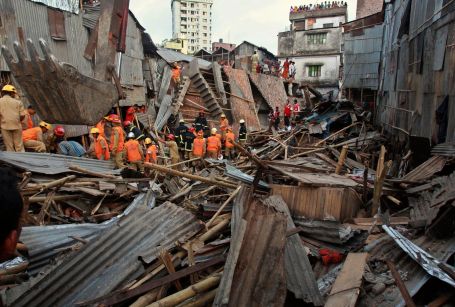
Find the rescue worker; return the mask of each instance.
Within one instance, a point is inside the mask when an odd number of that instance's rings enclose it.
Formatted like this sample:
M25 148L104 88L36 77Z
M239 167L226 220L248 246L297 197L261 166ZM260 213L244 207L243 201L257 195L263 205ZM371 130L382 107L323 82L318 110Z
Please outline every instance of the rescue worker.
M180 84L181 76L181 68L179 67L177 62L175 62L173 63L172 74L172 79L176 87L177 86Z
M23 121L22 122L22 129L24 130L29 129L34 127L33 116L37 113L31 105L26 109L25 113L25 117Z
M181 153L181 158L184 158L185 147L184 136L185 134L188 130L187 125L186 127L185 122L182 118L179 122L179 126L175 129L175 140Z
M156 145L152 142L151 138L146 138L145 141L145 145L147 145L146 153L145 162L157 164L157 149Z
M57 126L54 130L54 141L56 149L56 152L63 155L77 157L81 157L85 155L86 151L82 145L75 141L69 141L65 139L65 131L63 127L61 126Z
M247 129L245 123L246 122L242 119L238 122L240 123L239 132L239 141L240 145L244 147L246 145L247 137Z
M110 118L107 116L102 118L100 122L97 123L95 127L99 130L99 135L103 137L104 138L106 138L105 129L106 121Z
M167 138L167 141L164 141L161 139L158 140L163 143L169 148L169 152L171 161L171 164L176 164L180 162L180 158L178 148L178 146L175 140L175 136L172 134L168 134L166 138ZM178 169L178 166L173 166L174 169Z
M195 135L195 129L194 127L190 127L184 135L185 151L185 159L187 160L191 159L193 148L193 142L196 136Z
M92 134L94 141L94 151L97 159L100 160L106 160L106 161L110 159L110 155L109 148L108 144L104 136L102 136L99 129L97 128L92 128L90 132Z
M193 144L193 149L192 153L194 157L202 158L205 156L206 150L206 141L204 138L203 132L202 130L197 133L197 138L194 139Z
M128 108L126 112L125 121L127 121L134 122L135 118L135 108L132 106L128 107Z
M124 168L123 159L123 151L124 147L125 135L123 130L121 126L121 121L118 115L112 113L109 117L109 122L113 125L110 139L110 148L111 156L115 163L116 168Z
M236 141L235 140L235 136L233 132L232 131L232 127L228 127L227 130L225 144L225 157L230 160L234 158L234 150L235 146L232 142Z
M142 172L144 171L144 166L142 161L144 160L144 156L142 148L138 141L135 138L135 136L133 132L129 132L127 136L127 141L124 146L123 153L123 154L127 161L131 169Z
M294 99L293 111L294 119L295 122L300 122L300 105L298 101L296 100L298 99Z
M135 137L136 140L140 141L146 138L145 137L145 136L138 127L135 126L132 122L128 121L124 121L123 125L126 132L128 135L130 132L134 133Z
M194 122L196 131L197 132L202 131L206 132L208 129L208 124L206 116L205 118L205 113L202 111L200 111L198 117L197 116Z
M223 142L225 140L226 132L227 129L229 125L229 123L228 118L227 120L225 113L221 114L220 124L221 138Z
M42 153L46 152L46 146L45 146L43 134L52 129L51 125L43 121L39 122L39 127L36 127L22 131L22 135L23 143L25 148L32 151Z
M23 104L20 100L15 98L17 93L15 87L11 85L6 85L1 89L0 108L0 123L3 140L7 151L18 152L23 152L24 150L22 135L22 126L21 121L25 118L26 114Z
M221 143L220 139L216 136L217 132L217 128L212 128L211 132L211 136L207 139L207 156L208 158L217 159L220 154L221 150Z

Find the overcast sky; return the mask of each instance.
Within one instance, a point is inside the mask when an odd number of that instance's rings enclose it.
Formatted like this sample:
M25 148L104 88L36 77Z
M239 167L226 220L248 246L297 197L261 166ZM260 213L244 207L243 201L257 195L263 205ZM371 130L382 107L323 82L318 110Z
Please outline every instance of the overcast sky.
M292 0L214 0L212 11L213 28L212 39L217 42L220 37L226 42L238 44L246 40L252 43L266 48L276 54L277 52L277 34L285 30L289 25L289 9L291 5L303 5L313 3L321 3L324 1L302 0L298 1ZM171 0L130 0L130 8L140 22L151 36L155 43L161 43L164 39L172 37L172 23ZM348 4L348 19L351 20L355 18L356 4L357 0L347 0Z

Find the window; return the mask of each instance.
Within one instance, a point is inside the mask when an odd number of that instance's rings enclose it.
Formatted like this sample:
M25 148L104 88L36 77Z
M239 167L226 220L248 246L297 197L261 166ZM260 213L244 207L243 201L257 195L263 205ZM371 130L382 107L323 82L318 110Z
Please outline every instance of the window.
M308 66L308 76L311 77L320 77L321 75L321 71L322 65L312 65Z
M308 34L308 44L313 45L321 45L326 43L327 37L327 33L318 33L314 34Z
M187 11L185 10L181 10L181 14L187 14Z
M334 27L334 24L332 23L325 23L324 25L323 23L323 28L330 28Z

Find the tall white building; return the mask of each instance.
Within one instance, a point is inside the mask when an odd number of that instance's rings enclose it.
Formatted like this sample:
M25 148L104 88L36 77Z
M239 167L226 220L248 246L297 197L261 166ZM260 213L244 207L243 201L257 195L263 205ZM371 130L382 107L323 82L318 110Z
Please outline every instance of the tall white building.
M173 29L173 37L179 37L177 36L185 35L188 40L188 52L191 54L203 48L207 50L211 50L212 32L212 10L213 0L171 0L171 4L173 19L172 25Z

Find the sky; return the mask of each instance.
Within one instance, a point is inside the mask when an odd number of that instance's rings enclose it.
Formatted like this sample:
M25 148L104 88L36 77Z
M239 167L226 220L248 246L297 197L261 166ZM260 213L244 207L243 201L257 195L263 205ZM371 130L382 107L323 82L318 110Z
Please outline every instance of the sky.
M289 10L291 5L305 5L310 4L321 3L324 1L304 0L214 0L212 11L213 30L212 37L212 41L217 41L221 38L226 42L239 44L246 40L256 45L264 47L275 54L277 53L278 33L289 29ZM141 24L151 36L153 40L156 44L160 44L164 39L172 38L172 23L171 0L130 0L130 8ZM357 0L347 0L348 4L348 20L354 20Z

